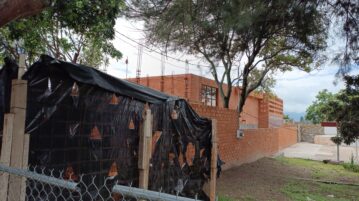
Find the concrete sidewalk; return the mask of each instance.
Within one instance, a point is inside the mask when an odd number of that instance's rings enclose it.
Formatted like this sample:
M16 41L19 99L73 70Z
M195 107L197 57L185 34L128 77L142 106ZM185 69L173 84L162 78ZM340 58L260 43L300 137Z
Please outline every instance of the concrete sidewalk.
M337 154L337 147L332 145L322 145L303 142L301 142L293 145L281 151L279 154L285 156L285 157L298 158L317 160L321 161L326 159L335 160L337 159L336 152ZM355 147L344 146L340 146L340 160L347 162L350 162L350 160L352 156L356 157L356 151ZM358 158L356 158L356 162L358 163Z

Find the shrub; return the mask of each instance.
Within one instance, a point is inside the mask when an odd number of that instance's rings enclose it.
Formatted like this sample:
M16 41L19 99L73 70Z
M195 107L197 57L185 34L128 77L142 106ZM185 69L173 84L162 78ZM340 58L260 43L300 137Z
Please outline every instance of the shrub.
M340 145L342 143L343 139L343 138L339 136L334 136L336 137L331 137L331 139L336 145Z
M350 163L344 163L343 166L345 169L350 171L359 173L359 165L355 164L354 161L354 157L352 154Z

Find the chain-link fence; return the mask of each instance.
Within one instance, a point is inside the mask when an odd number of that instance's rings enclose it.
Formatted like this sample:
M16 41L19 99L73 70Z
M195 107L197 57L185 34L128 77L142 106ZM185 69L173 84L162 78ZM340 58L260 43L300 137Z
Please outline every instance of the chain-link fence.
M69 175L65 172L50 170L45 168L37 167L26 169L21 169L0 165L0 172L1 182L5 182L4 178L9 177L9 181L8 185L0 185L0 192L6 192L7 201L17 201L21 200L30 201L108 201L182 201L193 201L197 200L169 194L141 189L130 186L118 185L118 181L114 177L98 178L91 176L82 175L78 176L74 175ZM11 182L18 182L19 186L15 189L11 189L15 185L11 185ZM21 184L25 185L24 195L21 192Z

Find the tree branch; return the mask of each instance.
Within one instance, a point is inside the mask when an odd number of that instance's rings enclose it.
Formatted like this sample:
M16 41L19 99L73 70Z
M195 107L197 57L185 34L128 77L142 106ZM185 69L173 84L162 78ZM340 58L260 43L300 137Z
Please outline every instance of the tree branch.
M22 18L40 13L43 9L49 5L49 1L45 0L1 0L0 3L0 27L1 27L14 20Z
M253 91L261 85L266 75L269 71L271 68L269 67L267 68L262 72L260 77L258 81L254 84L250 84L246 92L245 91L246 95L247 96Z

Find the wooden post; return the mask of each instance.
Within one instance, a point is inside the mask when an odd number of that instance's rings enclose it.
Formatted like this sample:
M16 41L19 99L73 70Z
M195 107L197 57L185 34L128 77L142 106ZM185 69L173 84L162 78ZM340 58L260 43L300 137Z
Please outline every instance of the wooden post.
M18 79L12 81L11 99L10 108L10 114L6 114L4 120L4 129L1 156L1 162L5 165L18 168L26 168L27 164L29 143L29 136L25 137L25 122L26 114L27 92L27 81L22 80L20 79L25 68L25 55L20 55L19 64ZM23 192L18 193L27 187L23 178L17 176L4 174L1 179L0 201L12 200L25 200L25 193Z
M138 163L139 173L139 188L146 189L148 189L149 174L149 170L152 146L152 116L150 108L145 110L144 119L140 130L139 151L139 159Z
M4 120L3 131L2 144L0 161L2 165L10 166L11 149L12 143L12 135L14 118L14 114L8 113L9 114L4 114ZM6 201L8 192L8 190L9 174L5 173L4 173L0 175L0 200L2 201Z
M30 136L29 134L25 134L24 137L23 151L22 166L24 169L27 168L28 164L29 148ZM26 179L27 178L23 177L21 182L21 186L20 195L21 201L25 201L26 199Z
M301 142L301 127L300 123L298 123L297 128L297 142Z
M217 169L217 164L218 150L217 127L217 121L216 119L212 119L212 141L211 160L211 171L210 190L210 201L215 201L216 199L216 187Z

